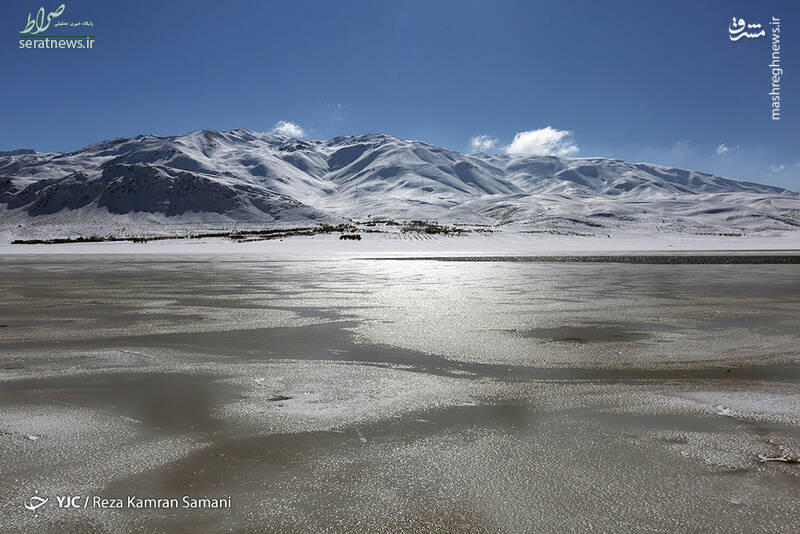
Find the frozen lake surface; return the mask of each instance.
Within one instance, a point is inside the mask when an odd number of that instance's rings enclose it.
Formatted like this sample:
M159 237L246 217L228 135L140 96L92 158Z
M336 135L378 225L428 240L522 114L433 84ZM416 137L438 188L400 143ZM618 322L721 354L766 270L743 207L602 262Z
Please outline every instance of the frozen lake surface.
M800 487L800 264L776 260L767 264L676 261L668 262L511 261L507 258L277 260L267 255L195 255L6 255L0 258L0 521L3 532L135 531L376 532L673 531L783 532L795 529ZM55 496L231 498L230 510L58 508ZM36 491L50 500L34 513L22 506Z

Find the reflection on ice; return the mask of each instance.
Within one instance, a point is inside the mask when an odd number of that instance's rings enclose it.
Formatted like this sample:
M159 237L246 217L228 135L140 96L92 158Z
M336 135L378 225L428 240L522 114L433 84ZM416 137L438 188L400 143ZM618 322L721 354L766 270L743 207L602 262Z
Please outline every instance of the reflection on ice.
M800 446L798 338L796 321L800 308L800 265L669 265L341 260L280 262L228 257L49 257L0 257L4 275L0 282L0 445L1 505L11 532L31 527L18 498L32 487L69 494L231 497L236 514L107 511L45 510L35 525L39 531L205 531L492 532L618 530L786 531L794 525Z

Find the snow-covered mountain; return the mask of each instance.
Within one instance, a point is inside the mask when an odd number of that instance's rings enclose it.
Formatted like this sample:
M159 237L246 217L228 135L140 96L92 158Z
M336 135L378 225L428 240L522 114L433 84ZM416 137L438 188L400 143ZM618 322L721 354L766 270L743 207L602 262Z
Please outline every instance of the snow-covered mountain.
M523 157L480 154L468 155L417 141L406 141L382 134L341 137L320 141L307 141L242 129L225 132L206 130L170 137L142 136L101 142L72 153L41 153L26 149L0 153L0 226L9 235L29 234L32 228L107 228L112 231L136 232L140 227L195 225L295 225L313 222L341 222L348 219L432 220L439 222L489 225L520 230L602 232L616 230L716 233L792 230L800 228L800 196L782 188L733 180L695 171L603 158Z

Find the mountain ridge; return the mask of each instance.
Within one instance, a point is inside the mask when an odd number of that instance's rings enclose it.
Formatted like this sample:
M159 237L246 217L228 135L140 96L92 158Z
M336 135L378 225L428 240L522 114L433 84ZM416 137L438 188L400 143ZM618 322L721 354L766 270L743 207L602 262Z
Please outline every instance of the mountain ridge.
M143 135L101 141L69 153L41 153L26 149L0 153L0 214L6 227L68 223L71 215L90 224L119 220L123 214L130 225L137 226L137 216L145 225L179 223L184 219L200 224L277 224L376 219L421 220L533 230L546 229L569 231L583 229L692 232L756 232L800 229L800 194L779 187L737 180L686 169L600 157L570 158L555 156L520 157L496 154L465 154L419 141L409 141L379 133L335 137L327 140L304 140L240 128L231 131L199 130L176 136Z

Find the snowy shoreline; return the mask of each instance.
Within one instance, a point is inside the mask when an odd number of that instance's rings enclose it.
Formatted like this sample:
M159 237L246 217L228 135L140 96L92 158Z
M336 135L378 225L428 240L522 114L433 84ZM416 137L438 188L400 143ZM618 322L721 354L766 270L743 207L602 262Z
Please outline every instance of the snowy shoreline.
M0 256L39 254L175 254L201 255L222 254L269 255L271 259L335 258L339 259L352 258L407 256L553 255L567 252L575 254L623 254L627 253L668 254L691 252L783 252L800 251L800 232L790 232L767 236L720 236L669 234L620 234L608 236L570 236L533 234L521 232L498 232L490 234L467 234L454 236L387 233L364 233L360 241L341 241L338 234L323 234L311 236L300 236L245 242L237 242L226 238L168 239L138 243L127 241L45 244L0 244Z

